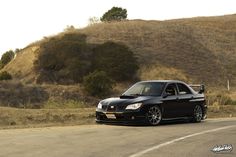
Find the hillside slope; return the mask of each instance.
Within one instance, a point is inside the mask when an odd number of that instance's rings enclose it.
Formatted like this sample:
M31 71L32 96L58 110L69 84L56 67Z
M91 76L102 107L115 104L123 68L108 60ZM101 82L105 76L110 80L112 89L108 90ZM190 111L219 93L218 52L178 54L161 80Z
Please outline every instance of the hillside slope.
M232 85L236 85L236 15L226 15L228 16L212 17L202 17L185 19L162 21L148 21L138 20L110 23L102 23L89 26L83 29L74 30L72 33L81 33L87 35L87 42L95 44L107 41L111 41L123 43L128 46L137 56L141 67L140 72L138 73L141 79L179 79L196 83L202 82L212 86L221 85L225 85L227 80L229 79ZM21 52L16 58L3 69L8 71L17 77L26 81L33 82L37 76L37 74L33 69L33 60L37 58L37 47L40 48L40 41L39 43L28 47ZM55 37L57 38L66 33L64 32Z
M198 81L216 85L217 84L225 84L226 80L229 79L235 83L236 59L236 15L230 15L232 16L211 17L186 19L165 21L161 22L157 21L131 21L120 23L112 23L96 25L80 30L84 33L88 35L88 42L103 42L109 40L118 42L122 42L129 45L134 52L138 55L141 64L145 65L150 64L158 65L156 66L151 66L158 69L160 65L170 68L171 67L180 70L189 77Z
M36 73L34 70L34 62L36 58L37 60L37 54L39 50L40 46L38 45L32 45L23 49L19 52L16 55L14 59L1 70L1 71L5 71L3 70L10 72L13 76L13 77L21 80L24 82L30 82L28 83L34 82L34 80L37 74Z

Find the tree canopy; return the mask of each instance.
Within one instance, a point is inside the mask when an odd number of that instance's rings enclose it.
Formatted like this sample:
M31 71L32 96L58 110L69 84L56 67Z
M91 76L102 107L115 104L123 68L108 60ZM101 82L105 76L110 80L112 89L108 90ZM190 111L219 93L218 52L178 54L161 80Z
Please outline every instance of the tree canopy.
M106 42L102 44L92 44L86 42L86 35L82 34L66 34L59 38L53 38L49 40L44 43L42 43L38 59L34 62L35 68L39 73L39 77L37 79L36 83L51 82L55 82L64 84L71 83L78 83L82 82L84 77L91 73L95 71L101 71L105 72L108 77L115 81L125 81L130 80L135 77L136 72L138 68L138 64L133 52L125 45L117 43L111 42Z
M120 44L112 42L107 42L105 43L100 45L94 48L93 59L92 61L93 69L98 70L104 71L105 72L114 80L119 81L123 81L128 80L135 77L134 76L134 75L138 69L138 64L136 58L135 58L133 53L127 46Z
M113 7L105 13L103 15L100 20L104 22L118 21L125 20L127 17L127 10L120 7Z

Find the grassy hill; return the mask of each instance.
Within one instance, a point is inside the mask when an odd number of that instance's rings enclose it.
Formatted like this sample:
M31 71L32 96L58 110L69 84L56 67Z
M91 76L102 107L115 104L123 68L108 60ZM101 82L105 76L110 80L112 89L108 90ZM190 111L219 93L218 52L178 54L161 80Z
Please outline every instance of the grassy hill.
M142 80L153 79L178 79L194 83L204 83L211 87L222 86L226 84L227 79L229 79L232 86L236 86L236 15L226 15L228 16L210 17L202 17L186 19L159 21L151 21L137 20L109 23L101 23L89 26L85 28L62 33L52 38L59 38L67 33L81 34L85 34L87 42L93 44L100 44L108 41L112 41L125 44L134 52L138 59L140 65L140 69L138 75ZM30 45L17 54L15 59L8 64L3 70L9 71L15 78L19 78L25 82L34 83L38 75L33 67L33 63L40 51L40 47L43 42L47 42L51 37L48 38Z

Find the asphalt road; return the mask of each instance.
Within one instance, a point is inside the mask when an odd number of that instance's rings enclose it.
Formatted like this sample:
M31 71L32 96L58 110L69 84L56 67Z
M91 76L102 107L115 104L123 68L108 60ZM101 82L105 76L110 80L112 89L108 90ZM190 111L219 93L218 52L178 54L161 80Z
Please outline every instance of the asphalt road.
M127 126L105 125L89 125L85 126L63 127L40 128L32 129L20 129L0 130L0 157L137 157L141 156L146 157L193 157L208 156L213 157L217 156L236 157L236 118L232 118L230 119L209 119L201 123L176 123L166 124L154 127L140 126ZM215 145L231 144L234 148L232 152L219 153L215 153L211 151Z

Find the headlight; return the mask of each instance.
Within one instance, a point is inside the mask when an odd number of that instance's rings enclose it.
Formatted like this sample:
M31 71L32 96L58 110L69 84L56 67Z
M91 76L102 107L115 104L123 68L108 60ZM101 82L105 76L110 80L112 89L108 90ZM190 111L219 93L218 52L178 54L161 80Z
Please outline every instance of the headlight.
M128 109L131 110L135 110L141 107L142 103L134 103L136 104L131 104L126 107L127 111Z
M102 105L99 101L99 103L97 107L98 109L102 109Z

